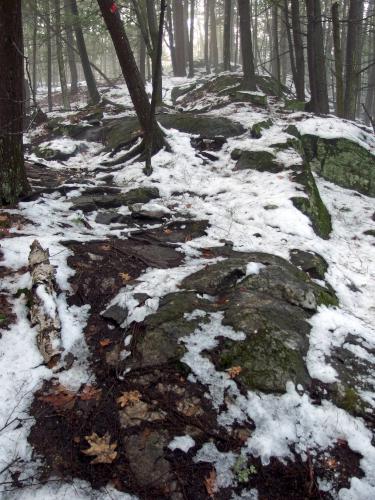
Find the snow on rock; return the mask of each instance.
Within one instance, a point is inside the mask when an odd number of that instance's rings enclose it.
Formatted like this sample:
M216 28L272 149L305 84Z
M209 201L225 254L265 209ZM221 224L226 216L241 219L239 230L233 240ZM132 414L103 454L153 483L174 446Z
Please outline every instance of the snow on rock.
M168 448L173 451L177 449L182 451L186 454L191 448L195 446L195 442L193 438L188 435L184 435L186 436L177 436L169 443Z

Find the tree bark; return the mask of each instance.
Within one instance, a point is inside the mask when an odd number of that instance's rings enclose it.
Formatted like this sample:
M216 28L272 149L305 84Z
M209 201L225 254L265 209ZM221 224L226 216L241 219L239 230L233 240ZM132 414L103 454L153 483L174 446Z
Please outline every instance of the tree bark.
M22 194L26 194L29 189L25 170L23 152L23 127L24 105L24 68L22 22L21 0L1 0L0 5L0 63L2 70L0 76L0 197L0 205L13 204Z
M171 0L169 0L167 4L166 13L166 18L167 20L166 25L168 33L169 42L169 46L171 58L173 74L174 76L178 76L176 74L177 69L176 66L176 60L175 45L174 41L173 28L172 13L170 4Z
M204 6L204 57L206 72L207 74L210 73L210 69L209 48L209 0L205 0Z
M189 71L188 75L190 79L194 77L194 38L195 16L195 0L190 0L190 24L189 47Z
M361 48L361 34L363 10L363 0L350 0L348 19L348 26L346 52L345 92L344 105L344 118L355 120L356 115L357 101L360 84Z
M174 35L175 43L176 65L176 76L186 76L186 63L185 46L184 23L183 7L182 0L173 0L173 13Z
M231 71L231 36L232 18L231 20L232 12L232 0L224 0L224 23L223 46L223 67L224 71Z
M271 72L273 77L278 83L278 87L279 89L278 94L280 94L281 72L280 61L279 46L278 11L278 7L275 2L272 6L272 44L271 49L272 47L271 54Z
M51 113L53 107L52 94L52 54L51 31L51 21L50 4L50 0L45 0L45 19L46 25L47 47L47 83L48 105L48 109Z
M77 94L78 90L78 75L76 61L75 53L73 49L74 43L74 39L72 25L72 13L70 8L70 4L69 0L64 0L64 15L66 38L68 43L66 45L68 57L68 61L70 72L70 93L73 95Z
M323 34L321 18L320 0L306 0L307 20L307 40L308 62L310 87L311 101L308 107L311 111L320 114L329 114L328 94L327 90L326 71L323 43Z
M337 116L342 117L344 116L344 94L343 71L343 66L341 45L340 34L339 11L339 6L338 2L334 2L331 7L332 22L333 34L333 44L334 48L335 68L336 92L336 112Z
M62 30L61 19L61 7L60 0L54 0L55 29L56 33L56 53L60 80L63 105L64 110L70 110L70 105L66 77L64 59L62 47L61 30Z
M296 76L296 82L295 82L297 98L303 101L305 100L305 65L304 50L302 36L300 17L299 0L291 0L291 4L292 26L294 46L295 54Z
M244 79L243 80L243 87L249 90L256 90L256 84L253 52L251 35L250 16L250 9L249 0L238 0L238 9L240 25L240 39L242 55Z
M215 72L218 72L218 55L217 32L217 28L215 8L216 4L216 0L209 0L209 4L210 14L209 12L210 20L210 43L211 61Z
M163 133L155 121L150 119L151 115L151 106L137 65L126 33L119 12L117 8L113 8L113 0L97 0L99 6L104 20L113 42L123 75L141 127L144 134L144 143L147 145L151 143L153 148L153 153L159 150L165 145Z
M76 38L78 50L80 55L81 62L87 85L89 96L89 100L90 104L94 105L100 102L100 98L95 79L91 67L83 34L76 0L70 0L70 7L73 17L73 26Z

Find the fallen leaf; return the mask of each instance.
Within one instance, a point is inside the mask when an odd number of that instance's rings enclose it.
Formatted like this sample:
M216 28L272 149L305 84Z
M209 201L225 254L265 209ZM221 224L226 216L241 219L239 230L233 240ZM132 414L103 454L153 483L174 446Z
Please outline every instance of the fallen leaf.
M240 366L234 366L226 370L230 378L232 379L236 377L241 373L242 369Z
M167 228L163 230L164 234L168 235L172 234L173 231L170 229Z
M133 404L139 401L141 397L141 393L139 391L135 390L135 391L124 392L121 396L117 398L117 403L123 408L127 406L129 404Z
M128 283L128 282L132 281L133 278L127 273L119 273L119 275L124 283Z
M335 469L337 466L337 462L335 458L331 457L330 457L325 460L325 465L330 469Z
M204 483L207 493L208 494L210 498L214 498L214 494L218 491L217 484L217 478L215 469L212 469L210 473L209 472L209 476L204 479Z
M106 347L112 343L112 341L110 339L106 338L101 340L100 339L99 343L101 347Z
M85 385L79 396L81 400L86 401L96 399L94 400L99 400L101 396L102 390L93 386L89 385Z
M75 403L76 398L77 394L74 392L69 390L61 384L57 384L51 388L51 391L47 394L42 395L38 397L39 400L47 403L54 407L57 410L67 410L72 409Z
M213 252L209 249L203 249L202 253L202 257L208 259L210 259L214 257L214 256Z
M87 450L81 450L83 454L90 456L96 457L91 462L91 464L109 464L113 462L117 457L117 453L115 450L117 447L117 443L110 444L111 437L108 432L104 436L100 437L95 433L93 433L89 436L84 436L90 446Z

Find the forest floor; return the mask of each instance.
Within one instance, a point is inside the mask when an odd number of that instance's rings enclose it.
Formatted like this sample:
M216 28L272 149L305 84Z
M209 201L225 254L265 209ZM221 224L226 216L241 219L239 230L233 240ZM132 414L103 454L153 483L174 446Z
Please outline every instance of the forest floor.
M160 151L153 159L153 175L146 177L140 162L112 167L101 164L110 158L109 139L99 140L98 132L112 120L126 120L134 115L125 86L104 91L110 102L101 114L79 106L69 113L49 113L49 122L31 129L26 136L28 172L34 193L16 207L0 211L0 496L4 499L94 498L127 499L287 499L375 499L374 387L375 383L375 277L374 240L375 199L315 177L316 184L332 219L332 232L326 240L316 234L310 221L291 201L302 192L291 172L303 161L296 149L273 147L294 138L284 131L289 124L322 137L346 137L374 153L375 140L367 129L333 118L318 118L303 112L289 112L273 97L265 109L241 102L218 104L214 95L176 106L220 122L207 122L204 137L164 126L170 151ZM29 321L31 278L28 262L31 243L37 239L48 252L56 273L57 288L53 307L61 322L61 341L67 356L65 369L51 369L44 364L36 343L37 329ZM238 168L237 150L272 153L271 169ZM191 84L191 80L164 78L165 115L172 112L171 90L175 85ZM249 132L254 124L272 118L272 123L255 139ZM317 293L329 297L328 302L318 302ZM315 270L323 262L324 272Z

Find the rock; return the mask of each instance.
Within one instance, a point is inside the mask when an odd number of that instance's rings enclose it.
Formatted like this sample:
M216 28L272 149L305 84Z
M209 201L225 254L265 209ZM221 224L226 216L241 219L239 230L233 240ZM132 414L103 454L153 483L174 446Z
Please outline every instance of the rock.
M345 138L331 139L325 139L312 135L303 135L301 140L307 160L311 162L319 175L330 181L335 183L343 187L356 190L366 195L375 197L375 158L373 154L358 144Z
M367 230L363 232L364 235L369 236L375 237L375 230L373 229L369 229L371 230Z
M159 189L143 187L145 188L136 188L124 193L109 195L94 195L80 196L72 199L73 206L69 209L74 210L81 210L84 212L88 212L96 210L100 208L116 208L122 206L128 206L137 203L145 203L159 197Z
M320 196L320 194L311 171L309 164L305 161L303 165L294 167L293 180L302 186L306 197L294 197L291 199L296 208L300 210L305 215L310 219L313 229L317 235L324 239L328 239L332 229L331 217Z
M236 164L234 170L236 171L240 170L251 169L256 170L262 172L267 172L276 173L281 172L285 168L280 164L275 161L275 156L271 153L267 151L242 151ZM237 156L239 153L235 150L233 155Z
M324 258L318 254L314 252L310 252L304 251L297 249L292 249L290 252L290 258L292 263L307 273L310 277L323 280L326 273L328 269L328 265Z
M270 119L268 119L254 124L251 129L251 136L256 139L261 138L262 134L262 130L267 129L268 129L273 125L273 121Z
M237 90L234 96L234 100L238 102L248 102L254 105L255 106L266 107L267 105L267 97L266 95L259 92L255 92L244 90Z
M68 146L60 145L52 143L43 144L39 146L35 149L35 153L37 156L49 161L65 161L74 156L75 156L82 147L80 148L75 144L71 144Z
M155 430L145 429L145 431L138 434L133 434L124 438L124 446L131 471L134 475L136 482L143 488L148 486L164 490L170 485L172 479L171 466L169 462L164 457L164 450L168 446L170 439L168 432L164 430Z
M133 234L138 237L144 237L148 239L156 240L162 243L183 243L206 235L206 230L210 223L206 220L198 221L184 220L182 221L175 221L164 225L164 226L153 229L143 230Z
M155 208L148 208L141 203L138 203L131 206L131 214L133 218L138 219L144 219L148 221L161 221L171 216L165 211L161 209Z
M286 99L284 102L284 109L295 112L293 111L304 111L305 109L305 104L307 104L303 101L298 100L294 99Z
M178 104L177 103L177 100L182 96L193 90L197 87L197 83L194 82L194 83L181 86L177 86L172 89L171 94L171 98L174 105Z
M113 223L117 223L121 222L123 215L115 211L108 211L104 212L99 212L96 217L95 222L101 224L105 225L109 225Z
M114 304L106 309L102 314L103 317L112 321L113 321L119 325L121 325L126 319L128 315L128 310L125 306L121 306L117 304Z
M221 136L227 138L240 135L245 132L245 128L240 124L224 117L208 116L189 113L180 113L178 114L163 114L157 115L157 119L163 127L169 129L173 128L186 133L198 135L210 138ZM108 120L103 127L103 131L104 142L109 150L114 150L131 141L135 138L140 135L140 128L139 123L136 117L124 117L126 118Z
M179 343L179 339L192 333L199 324L198 320L190 321L184 317L185 313L190 313L197 309L211 309L210 301L199 298L195 293L187 292L170 293L162 299L158 311L154 314L147 317L144 322L146 332L144 336L138 340L133 357L127 364L132 368L141 368L170 363L175 363L179 361L185 352L184 346Z
M214 137L205 137L201 136L199 137L192 137L190 141L192 146L200 151L217 151L221 150L223 146L228 141L224 137L220 136Z

